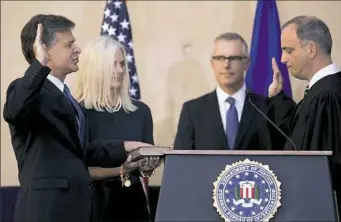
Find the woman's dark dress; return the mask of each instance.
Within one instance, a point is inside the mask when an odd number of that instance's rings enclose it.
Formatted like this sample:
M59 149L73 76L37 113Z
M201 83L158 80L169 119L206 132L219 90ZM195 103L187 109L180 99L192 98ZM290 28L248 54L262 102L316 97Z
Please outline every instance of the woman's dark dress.
M128 221L149 221L149 216L146 197L137 171L130 173L131 186L127 188L122 186L119 176L111 179L107 179L100 181L94 181L93 213L92 214L93 222ZM101 112L94 110L86 110L88 122L90 143L91 141L113 139L128 141L139 141L153 144L153 123L151 113L149 107L145 104L139 101L132 101L139 108L134 112L127 113L122 109L115 113Z

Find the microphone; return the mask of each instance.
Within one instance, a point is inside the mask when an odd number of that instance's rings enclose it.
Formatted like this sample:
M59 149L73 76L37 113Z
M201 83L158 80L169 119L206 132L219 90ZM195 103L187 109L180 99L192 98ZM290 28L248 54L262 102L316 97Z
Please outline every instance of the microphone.
M247 93L248 100L249 102L258 112L259 113L274 127L290 142L296 152L297 149L294 143L280 128L269 118L251 101L251 96L253 96L249 93Z

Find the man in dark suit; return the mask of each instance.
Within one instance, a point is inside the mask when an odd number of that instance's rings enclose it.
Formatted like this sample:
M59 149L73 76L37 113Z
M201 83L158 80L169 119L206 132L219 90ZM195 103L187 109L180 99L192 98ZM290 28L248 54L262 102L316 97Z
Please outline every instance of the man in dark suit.
M20 191L18 196L14 219L19 222L30 221L56 221L71 222L78 221L87 222L90 218L92 193L91 180L87 167L92 166L113 167L120 166L127 158L127 152L146 144L137 142L102 141L90 144L86 143L86 123L84 114L69 92L67 86L62 83L67 75L78 70L78 58L81 50L75 43L75 39L71 31L75 24L64 16L46 15L36 15L24 27L21 34L22 50L25 57L30 65L24 76L13 81L9 86L3 112L4 118L9 124L13 146L17 161L19 172Z
M267 108L265 100L262 96L249 92L245 86L244 77L246 71L249 66L250 62L247 45L243 38L237 33L225 33L215 38L215 46L211 62L218 85L214 91L195 99L188 101L183 104L174 145L174 149L193 149L208 150L213 149L250 150L271 149L272 145L266 122L266 120L251 106L250 101L259 108L265 112Z

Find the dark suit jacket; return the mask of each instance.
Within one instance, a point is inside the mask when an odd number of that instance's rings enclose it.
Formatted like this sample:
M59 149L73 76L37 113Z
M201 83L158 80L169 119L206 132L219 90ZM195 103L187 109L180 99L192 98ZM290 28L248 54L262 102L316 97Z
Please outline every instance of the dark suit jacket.
M77 135L75 121L75 113L64 94L51 82L46 78L50 71L49 67L43 67L38 61L34 61L27 70L24 77L15 80L9 86L3 112L4 118L9 124L12 142L19 169L19 180L21 188L18 196L14 219L19 222L30 221L61 221L65 222L86 221L90 219L91 202L92 194L91 178L87 169L87 165L93 165L113 167L118 166L126 160L126 155L123 142L99 142L82 146Z
M216 91L214 91L198 98L185 102L183 105L179 120L177 132L174 144L174 149L181 149L188 150L192 149L201 150L229 150L227 138L225 134L221 118ZM258 150L271 149L271 142L267 127L266 120L252 107L247 98L245 98L245 102L237 136L235 143L235 149L242 150ZM252 102L263 111L266 112L266 107L265 99L261 96L250 92Z

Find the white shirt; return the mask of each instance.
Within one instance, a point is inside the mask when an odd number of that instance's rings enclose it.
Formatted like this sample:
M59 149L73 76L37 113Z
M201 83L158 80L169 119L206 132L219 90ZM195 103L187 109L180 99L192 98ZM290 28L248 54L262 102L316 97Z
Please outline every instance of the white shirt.
M241 89L238 90L235 94L231 95L230 95L225 92L218 86L216 90L217 97L219 106L220 113L224 129L225 131L226 129L226 114L229 108L230 108L230 104L225 100L229 97L233 97L235 100L235 106L237 110L238 114L238 121L240 122L244 104L246 95L246 87L245 82Z
M333 63L321 69L316 73L314 74L309 83L309 89L317 82L321 79L329 75L331 75L341 71L340 68L337 67L336 64Z
M54 76L50 74L47 76L47 79L51 81L55 86L63 92L64 92L64 84L61 80Z

